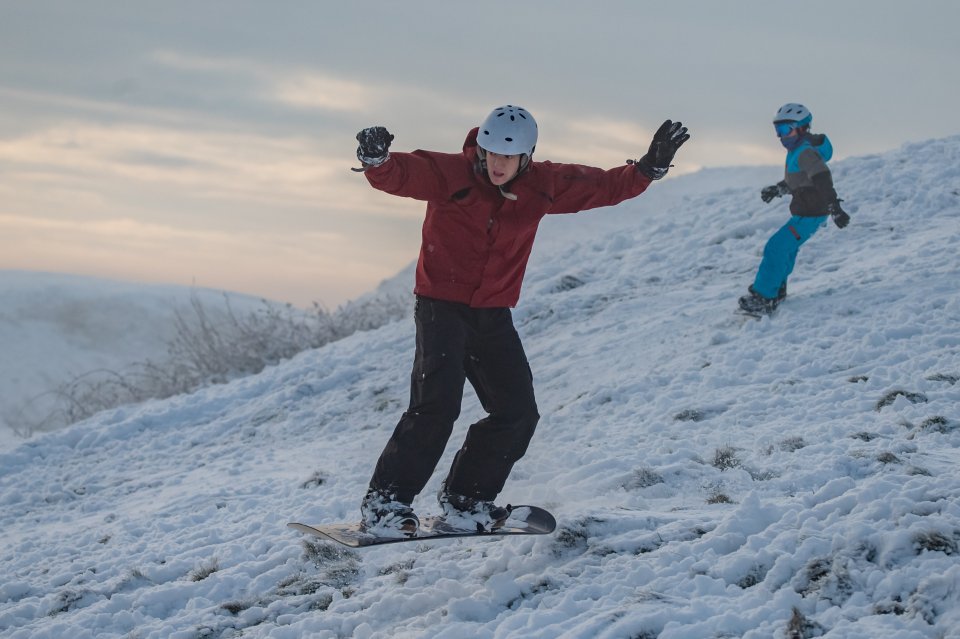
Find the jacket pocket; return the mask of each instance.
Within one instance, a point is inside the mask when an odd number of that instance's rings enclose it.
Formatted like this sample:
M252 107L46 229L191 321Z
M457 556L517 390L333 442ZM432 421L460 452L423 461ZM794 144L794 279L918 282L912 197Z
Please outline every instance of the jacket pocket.
M450 202L456 206L468 209L476 205L480 200L480 194L478 189L470 186L465 187L455 191L450 196Z

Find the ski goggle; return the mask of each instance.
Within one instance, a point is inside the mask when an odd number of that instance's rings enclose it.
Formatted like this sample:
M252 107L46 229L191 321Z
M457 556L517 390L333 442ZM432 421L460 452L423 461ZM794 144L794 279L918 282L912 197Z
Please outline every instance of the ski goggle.
M790 121L786 122L773 123L778 137L784 137L790 135L798 126L797 122Z

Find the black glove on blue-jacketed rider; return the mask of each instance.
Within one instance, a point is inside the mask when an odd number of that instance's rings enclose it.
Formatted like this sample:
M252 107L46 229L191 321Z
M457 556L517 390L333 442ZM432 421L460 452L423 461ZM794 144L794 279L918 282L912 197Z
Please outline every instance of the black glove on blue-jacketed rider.
M841 208L840 204L841 200L838 199L828 205L827 210L828 213L837 227L841 229L845 228L850 222L850 216Z
M785 181L781 181L774 185L763 188L761 192L761 198L766 204L773 200L773 199L791 193Z

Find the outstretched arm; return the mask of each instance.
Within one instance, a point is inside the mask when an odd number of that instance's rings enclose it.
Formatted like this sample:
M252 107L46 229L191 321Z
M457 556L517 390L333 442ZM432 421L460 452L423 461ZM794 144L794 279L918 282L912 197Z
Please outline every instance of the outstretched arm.
M554 182L556 189L552 213L568 213L617 204L642 193L649 185L652 180L660 179L666 174L677 151L690 137L687 128L680 123L666 119L656 132L646 154L637 161L627 160L629 165L605 171L578 165L555 165L557 178Z
M442 170L437 166L436 157L440 154L424 151L390 154L389 149L394 137L385 127L376 126L363 129L356 136L358 141L357 156L363 166L352 170L363 173L373 188L392 194L424 201L445 196L446 183Z

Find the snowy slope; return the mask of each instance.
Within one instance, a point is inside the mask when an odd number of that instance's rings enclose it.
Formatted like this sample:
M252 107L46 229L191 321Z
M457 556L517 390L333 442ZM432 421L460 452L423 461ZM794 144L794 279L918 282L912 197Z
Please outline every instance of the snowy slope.
M774 319L742 321L731 312L753 275L764 241L786 218L786 202L764 205L752 177L702 189L697 174L654 185L649 195L611 210L547 221L515 317L533 367L542 421L502 495L503 501L542 504L557 513L559 531L544 537L401 544L357 552L307 539L284 527L290 519L322 523L353 518L376 458L405 405L413 336L412 322L399 322L342 340L246 379L166 401L116 410L0 454L0 524L6 540L0 561L0 636L15 638L386 637L683 638L725 637L960 638L960 350L957 252L960 235L960 137L834 163L835 180L854 220L843 232L827 226L803 248L785 305ZM439 473L414 505L425 513L468 423L482 414L471 393ZM661 208L649 206L660 188L676 190Z
M263 300L235 293L170 285L151 285L60 274L7 270L0 270L0 429L0 450L9 449L17 440L8 426L26 415L39 421L49 410L54 399L49 392L81 375L98 370L123 371L134 363L163 360L168 342L174 335L175 312L189 312L191 298L196 299L211 311L229 308L240 314L263 306Z

